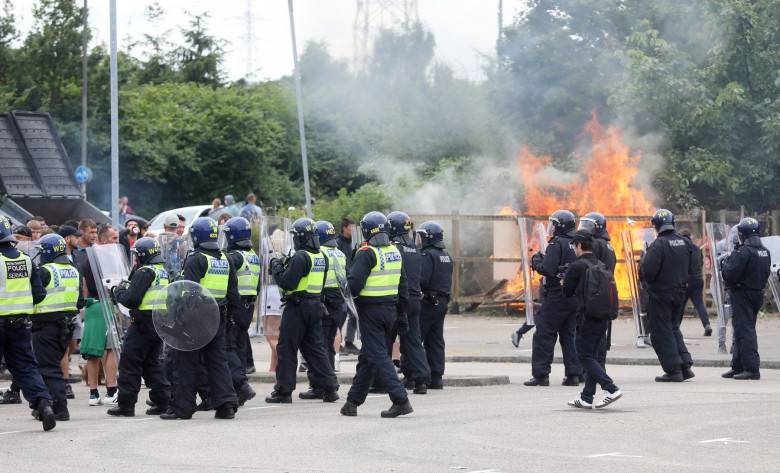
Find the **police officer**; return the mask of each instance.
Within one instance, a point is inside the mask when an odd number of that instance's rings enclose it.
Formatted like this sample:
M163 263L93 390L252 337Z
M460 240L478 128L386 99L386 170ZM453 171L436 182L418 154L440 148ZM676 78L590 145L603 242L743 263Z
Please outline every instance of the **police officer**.
M296 252L287 262L276 258L272 259L270 263L272 274L283 295L284 308L277 347L278 361L274 391L264 400L269 403L291 403L291 392L296 388L297 353L299 348L312 373L311 378L323 391L323 402L334 402L339 399L337 381L325 347L322 326L322 318L328 313L321 301L321 293L326 279L327 267L327 258L321 253L316 224L312 219L302 218L294 222L291 231Z
M570 211L558 210L549 217L548 235L552 235L544 255L538 252L532 258L532 269L544 277L544 293L532 345L532 378L523 384L527 386L549 386L549 375L554 354L554 345L558 337L562 349L565 374L562 384L568 386L578 386L582 368L576 356L575 341L577 298L563 294L559 276L565 267L576 259L571 243L575 228L575 217Z
M218 249L218 227L216 222L208 217L201 217L192 222L190 233L194 249L186 258L183 265L183 280L197 282L207 289L215 298L220 310L220 322L214 338L202 348L192 351L173 351L173 392L170 410L160 415L161 419L190 419L196 409L195 396L202 378L202 366L205 365L210 391L211 405L216 409L215 418L224 419L233 419L237 408L237 398L227 363L225 334L227 325L232 325L231 315L238 309L240 302L236 272L235 268L223 252Z
M607 374L602 360L600 351L606 338L609 320L599 320L586 313L585 308L584 294L586 273L589 268L602 263L597 259L594 253L594 240L591 229L584 228L577 231L573 236L573 245L575 254L578 259L573 262L565 274L562 283L562 291L565 296L572 296L576 294L578 302L577 315L577 328L576 349L579 360L585 371L585 385L579 397L567 404L573 407L589 409L594 406L594 398L597 382L604 390L604 396L595 404L595 408L601 408L619 399L623 395Z
M66 421L70 419L67 403L66 382L63 376L61 361L66 352L75 328L75 318L85 302L80 289L81 283L80 271L69 261L65 239L56 234L50 234L42 237L39 243L42 262L39 272L41 283L46 290L46 298L35 306L35 312L32 316L32 337L33 349L40 373L52 398L52 407L57 421Z
M740 246L729 255L722 265L723 280L731 293L732 323L735 340L730 370L722 375L725 378L732 378L738 380L760 380L759 368L760 362L757 343L756 328L756 316L763 304L763 292L771 271L771 256L769 250L762 245L760 238L760 224L754 219L749 217L741 220L737 227Z
M228 256L233 266L237 268L238 290L240 297L239 307L232 313L235 324L227 333L227 356L234 387L236 391L239 406L243 406L245 402L255 397L256 393L248 383L246 374L247 364L247 352L249 341L248 330L251 324L258 292L259 282L260 263L259 258L252 248L251 233L251 226L248 220L242 217L233 217L226 222L224 231L228 246Z
M383 390L388 393L393 404L389 409L381 412L382 417L395 417L413 412L406 390L398 377L387 346L389 335L394 326L402 333L408 332L408 319L405 311L408 301L408 290L401 255L397 248L389 242L387 218L379 212L368 212L359 223L366 243L355 254L348 278L351 294L357 294L358 321L362 337L362 344L355 375L347 400L339 412L346 416L357 416L357 408L366 400L374 375Z
M653 348L665 373L655 378L656 382L681 382L695 376L690 367L693 362L685 344L680 329L682 314L682 306L687 283L692 273L692 249L687 240L676 232L673 213L665 209L659 209L654 214L651 220L658 237L649 245L638 269L639 279L646 284L648 296L648 317Z
M0 215L0 293L0 352L3 356L7 367L23 394L34 410L33 415L41 420L44 430L48 431L56 427L56 420L52 405L52 399L38 370L36 360L32 351L28 317L34 312L34 305L42 302L46 296L46 291L41 283L39 275L29 256L17 250L11 243L15 241L12 231L12 226L6 217Z
M146 415L159 415L168 411L171 395L171 387L165 376L159 357L163 344L153 325L152 317L158 295L169 283L169 275L164 266L165 262L159 242L151 237L142 237L131 248L131 256L134 261L134 267L129 277L129 284L126 280L111 289L116 301L129 309L132 322L125 336L119 365L118 392L117 406L108 409L108 415L131 417L135 415L134 407L138 399L142 377L150 390L149 398L155 404L146 411Z
M416 231L418 245L421 249L420 285L422 294L420 314L420 334L431 375L427 387L431 389L443 389L442 377L445 369L445 345L443 329L445 316L447 312L451 289L454 265L451 257L445 250L443 235L444 231L441 225L433 221L422 223Z
M316 224L321 253L327 258L327 264L328 268L322 293L322 301L328 311L322 319L322 329L324 344L331 365L331 369L335 369L335 349L334 344L344 305L344 299L341 293L336 276L336 264L340 265L341 269L346 269L346 255L336 247L336 232L334 227L330 222L317 220ZM310 384L309 390L298 394L300 399L322 399L325 391L317 385L314 371L308 368L307 373Z
M401 370L404 375L404 383L407 389L413 389L414 394L427 394L427 383L431 376L431 372L428 363L420 334L421 287L420 280L422 257L411 236L412 224L410 217L404 212L396 211L388 214L388 235L402 256L403 267L407 280L409 299L407 307L407 314L409 322L409 329L407 333L400 334ZM391 333L391 339L388 343L395 339L397 330L393 329Z

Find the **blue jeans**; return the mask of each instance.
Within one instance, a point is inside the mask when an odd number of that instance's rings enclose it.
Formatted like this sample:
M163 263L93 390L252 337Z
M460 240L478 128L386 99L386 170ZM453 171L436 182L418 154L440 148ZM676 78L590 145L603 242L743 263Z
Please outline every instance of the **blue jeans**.
M578 358L585 372L585 383L581 395L582 400L592 404L596 389L596 384L600 384L603 389L611 393L618 389L611 378L607 375L604 365L599 362L599 349L606 337L606 332L609 321L592 320L582 316L579 323L575 344Z

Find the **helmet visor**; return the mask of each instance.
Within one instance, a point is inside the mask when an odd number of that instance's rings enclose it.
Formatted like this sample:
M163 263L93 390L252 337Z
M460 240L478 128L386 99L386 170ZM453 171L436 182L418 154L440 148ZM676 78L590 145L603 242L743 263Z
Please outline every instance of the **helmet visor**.
M591 232L591 233L595 233L596 224L595 220L588 218L581 218L578 225L577 230L587 230Z
M552 220L551 219L548 223L547 230L547 236L548 238L554 236L555 230L555 226Z
M131 248L130 255L130 259L131 267L134 267L141 264L138 252L135 248Z
M415 235L415 245L419 248L423 248L424 239L423 232L416 232Z

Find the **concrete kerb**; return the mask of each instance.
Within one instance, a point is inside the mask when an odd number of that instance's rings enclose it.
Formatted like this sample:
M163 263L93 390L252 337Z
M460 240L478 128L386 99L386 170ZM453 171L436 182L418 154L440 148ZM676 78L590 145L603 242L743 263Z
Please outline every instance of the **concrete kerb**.
M527 355L458 355L445 358L447 362L459 363L531 363L531 356ZM607 355L607 365L616 365L661 366L656 358L612 357ZM713 356L707 357L696 357L694 360L694 367L730 367L731 357ZM766 360L761 360L761 369L780 369L780 361ZM563 363L562 356L554 356L554 363Z

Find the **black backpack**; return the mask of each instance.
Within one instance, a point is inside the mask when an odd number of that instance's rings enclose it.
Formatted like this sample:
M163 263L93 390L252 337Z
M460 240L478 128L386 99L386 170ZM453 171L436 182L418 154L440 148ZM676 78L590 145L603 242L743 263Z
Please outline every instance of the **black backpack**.
M587 316L595 320L613 320L617 318L619 302L616 284L613 274L607 269L603 262L599 261L595 265L583 259L582 261L589 267L585 273L582 295L584 302L584 311Z

